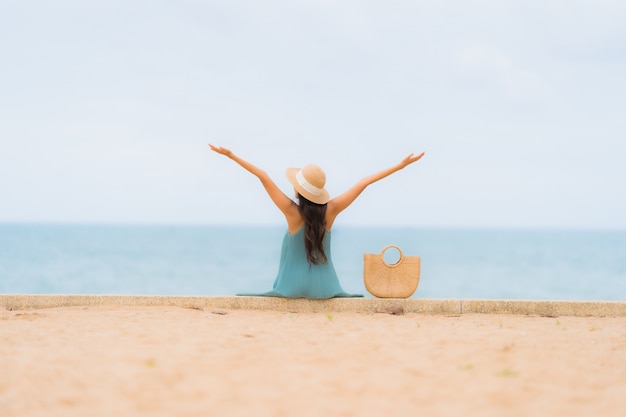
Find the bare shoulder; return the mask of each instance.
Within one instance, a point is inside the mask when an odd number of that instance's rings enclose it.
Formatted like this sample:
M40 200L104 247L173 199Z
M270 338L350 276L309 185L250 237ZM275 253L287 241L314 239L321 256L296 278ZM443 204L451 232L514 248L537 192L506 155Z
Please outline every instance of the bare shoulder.
M287 226L290 233L294 233L298 231L304 224L304 220L301 216L297 206L294 202L290 207L284 214L287 222Z
M336 203L331 200L327 203L327 208L325 218L326 225L326 229L330 231L331 230L335 220L339 213L338 207Z

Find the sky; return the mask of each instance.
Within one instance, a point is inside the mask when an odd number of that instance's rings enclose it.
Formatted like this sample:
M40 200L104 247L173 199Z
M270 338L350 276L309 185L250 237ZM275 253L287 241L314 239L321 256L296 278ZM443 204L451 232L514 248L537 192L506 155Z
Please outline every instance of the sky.
M208 142L224 146L268 172L290 197L293 192L283 171L315 162L326 171L328 192L336 196L364 176L391 166L410 153L427 152L420 161L370 187L334 224L421 227L626 229L626 2L598 0L538 1L417 0L359 1L326 0L256 1L62 0L0 1L0 222L220 224L280 224L285 221L254 177L229 160L208 150Z

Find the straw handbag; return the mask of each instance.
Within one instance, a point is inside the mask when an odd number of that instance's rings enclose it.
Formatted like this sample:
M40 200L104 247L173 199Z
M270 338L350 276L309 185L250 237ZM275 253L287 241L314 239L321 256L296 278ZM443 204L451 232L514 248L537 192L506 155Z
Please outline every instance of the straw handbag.
M411 296L416 290L419 282L420 274L420 256L405 256L400 248L394 245L388 245L378 254L364 254L364 271L363 273L365 286L368 292L377 297L384 298L406 298ZM384 258L384 253L391 248L397 249L400 255L400 259L394 264L388 264Z

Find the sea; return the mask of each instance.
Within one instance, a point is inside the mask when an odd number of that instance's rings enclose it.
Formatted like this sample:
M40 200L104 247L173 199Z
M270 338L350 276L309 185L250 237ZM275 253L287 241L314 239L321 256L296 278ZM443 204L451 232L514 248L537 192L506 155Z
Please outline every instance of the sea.
M277 271L284 226L132 225L73 224L0 224L0 294L81 294L227 296L242 292L263 292L271 289ZM369 297L363 282L363 254L380 252L388 245L399 246L404 256L419 256L421 260L420 282L413 298L446 299L571 300L626 301L626 230L586 230L474 229L337 226L333 227L331 257L344 290ZM384 252L387 263L395 263L401 255L392 248Z

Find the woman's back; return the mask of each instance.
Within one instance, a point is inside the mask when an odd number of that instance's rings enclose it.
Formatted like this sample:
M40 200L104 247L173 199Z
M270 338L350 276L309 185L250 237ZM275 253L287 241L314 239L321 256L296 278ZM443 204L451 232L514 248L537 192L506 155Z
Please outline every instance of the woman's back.
M337 297L362 297L362 295L347 294L340 285L331 257L331 233L327 231L324 235L322 242L326 257L326 263L310 264L307 260L304 235L304 227L294 233L287 232L283 239L278 272L273 285L273 290L265 293L243 294L238 295L270 296L296 298L323 299Z

